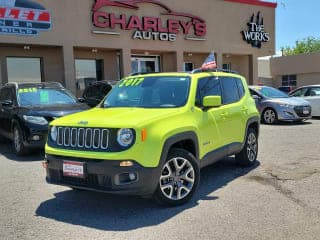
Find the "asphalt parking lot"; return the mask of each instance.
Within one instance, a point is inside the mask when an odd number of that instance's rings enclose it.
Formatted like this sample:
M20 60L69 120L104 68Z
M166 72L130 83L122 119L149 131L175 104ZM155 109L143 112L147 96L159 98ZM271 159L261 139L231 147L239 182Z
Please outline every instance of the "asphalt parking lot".
M160 207L151 200L134 197L123 197L83 191L74 191L69 188L45 184L45 172L41 165L44 153L36 153L29 157L18 158L13 155L11 145L0 143L0 239L144 239L291 239L320 239L320 119L313 119L301 124L280 124L272 126L261 125L258 164L251 168L243 169L234 165L234 159L231 157L204 169L201 174L201 183L195 198L189 203L181 207L171 208Z

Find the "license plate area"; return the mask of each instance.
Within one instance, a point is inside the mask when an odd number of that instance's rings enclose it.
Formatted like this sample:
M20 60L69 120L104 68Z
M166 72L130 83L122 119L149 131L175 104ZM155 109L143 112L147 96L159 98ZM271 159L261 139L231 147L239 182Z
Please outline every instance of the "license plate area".
M80 178L84 178L85 177L84 170L84 163L82 162L67 161L63 161L63 176L70 177Z
M303 114L306 114L304 115L309 114L309 109L307 108L303 108Z

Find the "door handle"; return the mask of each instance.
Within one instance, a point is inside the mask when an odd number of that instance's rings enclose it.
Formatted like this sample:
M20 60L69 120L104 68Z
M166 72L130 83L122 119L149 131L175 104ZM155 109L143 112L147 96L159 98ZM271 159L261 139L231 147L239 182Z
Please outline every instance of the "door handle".
M224 119L227 118L228 114L227 112L224 112L219 115Z

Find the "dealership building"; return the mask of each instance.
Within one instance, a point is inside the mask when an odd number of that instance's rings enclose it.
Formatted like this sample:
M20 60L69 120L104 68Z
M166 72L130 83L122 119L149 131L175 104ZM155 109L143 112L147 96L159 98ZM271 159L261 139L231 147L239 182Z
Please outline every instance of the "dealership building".
M39 82L58 81L74 92L82 89L92 81L101 80L117 80L133 72L145 72L188 71L200 67L207 56L211 51L215 52L218 68L232 69L245 76L250 84L258 83L258 57L275 54L275 13L276 3L254 0L204 0L200 1L188 0L179 1L161 0L64 0L55 1L35 0L0 0L0 85L9 82Z

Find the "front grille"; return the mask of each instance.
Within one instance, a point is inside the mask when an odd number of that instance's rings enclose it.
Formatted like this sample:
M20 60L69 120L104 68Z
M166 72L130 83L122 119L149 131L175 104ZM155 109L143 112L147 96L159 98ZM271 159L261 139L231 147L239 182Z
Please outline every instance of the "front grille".
M109 129L91 128L82 128L62 127L57 127L57 137L56 144L61 147L69 148L73 149L96 150L106 150L109 146Z
M309 106L297 106L295 107L294 108L294 109L296 113L299 117L307 117L311 115L311 107ZM309 113L307 114L304 113L304 110L308 110Z

